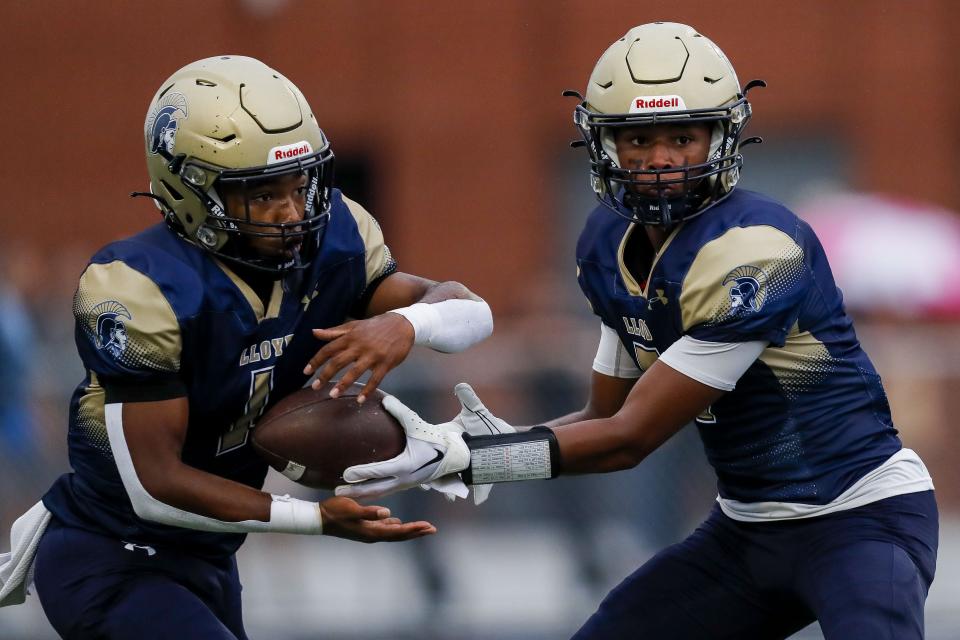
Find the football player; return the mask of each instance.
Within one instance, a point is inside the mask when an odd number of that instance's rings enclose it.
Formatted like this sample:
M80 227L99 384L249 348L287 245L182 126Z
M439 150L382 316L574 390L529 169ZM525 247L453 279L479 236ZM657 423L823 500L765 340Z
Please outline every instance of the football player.
M656 23L638 26L610 46L598 62L573 117L589 154L591 182L602 205L591 212L577 246L578 282L602 324L590 395L585 409L520 433L488 412L466 384L456 388L464 410L453 422L431 426L393 397L384 404L408 429L408 451L395 460L348 469L339 495L378 495L459 472L468 485L631 469L690 421L694 421L719 482L718 504L688 539L662 551L611 592L575 638L782 639L817 619L829 639L923 638L923 605L934 574L939 523L931 478L917 454L901 445L878 374L858 342L822 248L809 226L780 204L760 194L736 188L742 161L743 132L752 112L745 93L759 81L742 88L728 59L710 40L684 24ZM445 455L425 467L436 451Z
M13 562L0 569L0 604L22 600L32 567L39 599L55 630L66 638L244 638L235 552L248 532L323 534L367 542L407 540L436 532L429 522L402 522L384 509L337 496L318 503L261 492L268 465L250 447L250 431L266 408L316 375L316 389L344 370L331 395L336 396L365 372L372 372L358 399L362 401L417 343L445 352L459 351L487 337L493 328L489 306L458 282L440 283L399 272L374 217L332 186L334 155L300 89L279 73L251 57L221 56L190 63L164 82L150 103L144 131L150 191L164 222L98 251L82 274L75 297L76 343L88 375L75 392L70 408L69 455L74 471L59 478L37 506L15 525Z

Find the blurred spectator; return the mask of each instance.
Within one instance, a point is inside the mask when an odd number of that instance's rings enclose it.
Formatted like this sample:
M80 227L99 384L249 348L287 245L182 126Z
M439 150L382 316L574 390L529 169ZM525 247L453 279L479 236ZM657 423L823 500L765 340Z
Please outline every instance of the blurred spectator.
M0 443L15 461L33 457L36 450L34 429L30 411L31 375L33 362L31 358L36 343L29 317L16 290L0 284L0 360L3 364L0 371Z

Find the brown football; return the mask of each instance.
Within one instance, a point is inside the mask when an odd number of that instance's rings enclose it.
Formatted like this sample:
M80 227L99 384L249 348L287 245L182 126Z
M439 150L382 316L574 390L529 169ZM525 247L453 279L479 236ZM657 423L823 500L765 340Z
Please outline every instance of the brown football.
M382 408L382 401L386 394L379 390L370 395L362 406L355 400L363 386L355 383L336 399L328 397L332 384L315 391L307 386L282 399L259 420L252 432L252 442L255 449L272 467L291 479L308 487L330 489L343 483L342 472L353 465L386 460L401 454L406 444L405 433L397 421Z

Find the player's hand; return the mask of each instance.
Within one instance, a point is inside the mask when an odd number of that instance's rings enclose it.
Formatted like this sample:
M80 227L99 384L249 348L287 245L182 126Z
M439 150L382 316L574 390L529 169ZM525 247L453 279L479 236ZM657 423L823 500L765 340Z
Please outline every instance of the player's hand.
M357 498L381 496L429 483L438 478L460 472L470 465L470 452L462 437L462 426L454 422L435 425L426 422L416 413L393 396L386 396L383 401L383 407L400 422L406 432L407 440L406 448L401 454L389 460L349 467L342 474L347 484L336 487L336 495Z
M515 428L501 419L493 415L485 406L468 383L460 383L453 389L461 405L461 411L453 421L462 426L465 431L473 436L486 435L491 435L516 432ZM492 487L491 483L482 485L473 485L474 504L479 505L488 498Z
M328 341L307 364L304 370L304 375L311 375L316 371L320 371L312 384L312 389L320 389L339 372L346 369L344 375L330 391L330 396L336 398L368 370L372 374L356 399L361 404L376 389L388 372L404 360L414 344L414 331L410 322L398 314L387 313L367 319L352 321L327 329L314 329L313 334L318 339Z
M389 509L381 506L365 506L345 497L335 497L322 501L320 505L323 527L323 534L368 543L384 541L403 541L436 533L436 529L431 523L423 521L404 523L399 518L391 517Z

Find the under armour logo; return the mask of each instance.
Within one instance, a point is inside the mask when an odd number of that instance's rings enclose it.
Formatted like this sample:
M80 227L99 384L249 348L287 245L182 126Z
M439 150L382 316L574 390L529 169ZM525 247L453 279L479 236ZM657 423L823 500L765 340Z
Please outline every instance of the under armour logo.
M665 296L665 289L655 289L656 296L649 299L648 302L648 310L653 310L654 304L658 302L666 306L668 304L668 300Z
M141 549L147 552L148 557L156 554L157 552L153 547L145 545L139 545L131 543L124 543L124 549L129 551L133 551L136 549Z

